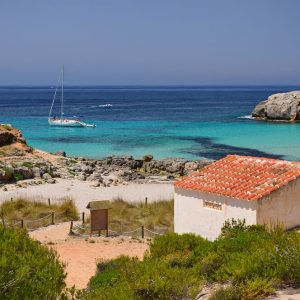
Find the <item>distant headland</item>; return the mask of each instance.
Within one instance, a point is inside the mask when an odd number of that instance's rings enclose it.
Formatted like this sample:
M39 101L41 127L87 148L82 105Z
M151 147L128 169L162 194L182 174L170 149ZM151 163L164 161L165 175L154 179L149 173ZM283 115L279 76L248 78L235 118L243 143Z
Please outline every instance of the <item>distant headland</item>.
M281 121L293 122L300 121L300 91L290 91L292 92L274 94L269 96L267 100L264 100L257 104L252 113L252 117L256 119L266 120Z

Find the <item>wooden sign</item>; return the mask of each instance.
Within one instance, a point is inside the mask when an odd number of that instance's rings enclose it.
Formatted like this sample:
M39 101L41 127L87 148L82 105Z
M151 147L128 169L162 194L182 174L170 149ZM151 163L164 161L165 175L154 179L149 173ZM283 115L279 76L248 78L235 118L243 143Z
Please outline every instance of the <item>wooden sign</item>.
M101 200L103 201L92 201L88 203L87 208L90 209L90 233L92 234L93 231L98 231L100 236L102 230L106 230L106 236L108 236L108 210L110 207L110 201L106 200Z
M91 231L107 230L108 228L108 210L106 209L102 209L100 210L91 210Z

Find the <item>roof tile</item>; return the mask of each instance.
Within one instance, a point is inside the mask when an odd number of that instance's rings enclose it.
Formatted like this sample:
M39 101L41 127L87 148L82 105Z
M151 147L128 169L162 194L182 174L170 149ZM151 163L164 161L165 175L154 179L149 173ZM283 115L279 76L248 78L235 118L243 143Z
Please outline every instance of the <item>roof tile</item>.
M289 182L294 180L300 176L300 163L266 158L232 155L228 156L205 167L200 171L196 171L176 182L175 186L187 189L191 189L221 195L227 196L239 199L255 201L287 184Z

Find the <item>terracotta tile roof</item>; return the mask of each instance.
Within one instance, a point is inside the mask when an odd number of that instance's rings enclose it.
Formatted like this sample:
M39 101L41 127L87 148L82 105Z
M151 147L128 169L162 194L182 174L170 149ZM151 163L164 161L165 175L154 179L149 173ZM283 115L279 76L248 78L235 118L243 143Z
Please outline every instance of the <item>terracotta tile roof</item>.
M201 171L192 173L188 176L175 183L176 187L187 189L197 190L209 193L221 195L244 200L257 200L266 195L294 180L300 176L300 163L280 160L256 157L232 155L229 155L224 158L204 167Z

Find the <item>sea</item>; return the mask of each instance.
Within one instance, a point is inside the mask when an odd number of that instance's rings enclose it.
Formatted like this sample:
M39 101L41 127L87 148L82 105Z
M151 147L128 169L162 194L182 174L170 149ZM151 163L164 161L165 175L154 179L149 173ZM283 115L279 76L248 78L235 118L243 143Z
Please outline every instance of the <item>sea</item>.
M258 121L250 118L251 112L257 103L275 93L299 90L297 86L245 86L125 86L67 86L64 90L64 111L67 116L82 116L87 123L96 124L96 127L73 128L51 127L46 123L55 89L49 86L29 87L0 87L0 123L9 123L21 130L29 145L42 150L52 152L63 150L70 156L78 156L98 159L111 155L132 155L138 158L150 153L156 159L171 157L180 157L188 159L219 159L228 154L251 155L300 161L300 124ZM60 101L59 96L54 104L53 115L60 116Z

